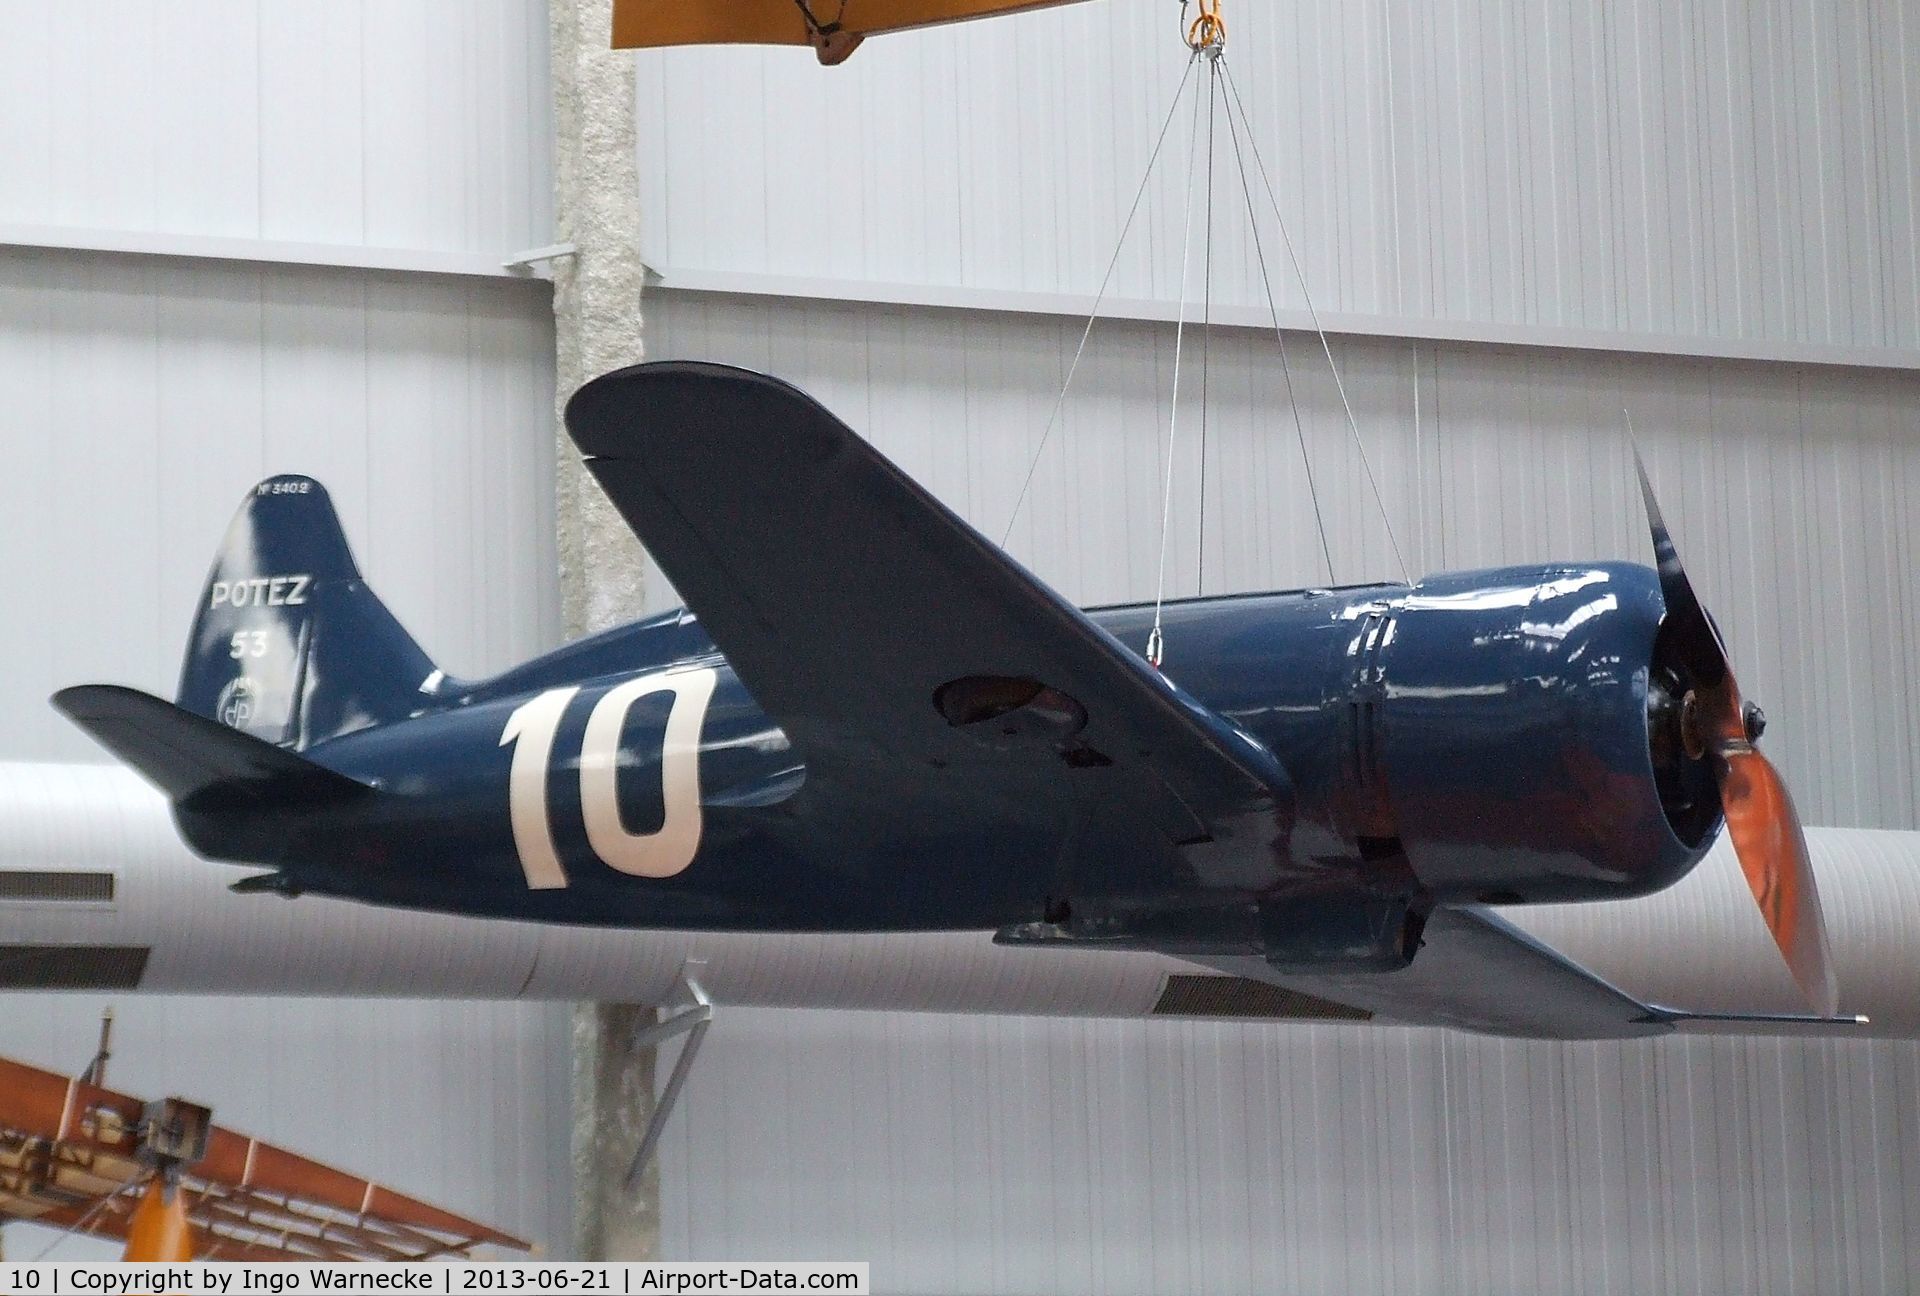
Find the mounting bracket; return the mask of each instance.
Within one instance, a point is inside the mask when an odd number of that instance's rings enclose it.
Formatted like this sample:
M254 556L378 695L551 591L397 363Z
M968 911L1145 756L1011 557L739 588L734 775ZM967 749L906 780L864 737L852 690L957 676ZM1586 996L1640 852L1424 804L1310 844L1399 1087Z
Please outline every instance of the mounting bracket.
M665 1087L658 1098L626 1176L625 1185L629 1191L635 1187L656 1150L665 1126L683 1089L704 1036L713 1019L713 1005L697 978L704 967L704 962L689 960L681 970L676 986L690 1002L684 1007L635 1032L633 1044L637 1047L656 1046L682 1034L686 1036Z

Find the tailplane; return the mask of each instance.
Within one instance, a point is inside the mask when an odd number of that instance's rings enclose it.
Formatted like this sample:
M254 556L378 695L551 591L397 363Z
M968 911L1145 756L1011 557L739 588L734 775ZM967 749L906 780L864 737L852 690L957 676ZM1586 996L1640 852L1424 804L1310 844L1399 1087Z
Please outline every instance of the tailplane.
M290 842L288 812L326 809L377 795L373 788L317 764L309 759L134 689L106 684L67 688L54 695L53 704L162 791L173 804L178 828L189 845L208 858L263 864L280 864Z
M325 488L310 477L282 474L254 486L229 528L200 601L182 670L178 707L273 745L299 750L345 733L405 718L431 706L442 675L361 578Z
M67 688L54 695L53 703L113 753L144 775L184 811L213 814L233 810L319 805L356 799L371 793L371 788L283 749L267 744L142 692L121 686L92 685Z

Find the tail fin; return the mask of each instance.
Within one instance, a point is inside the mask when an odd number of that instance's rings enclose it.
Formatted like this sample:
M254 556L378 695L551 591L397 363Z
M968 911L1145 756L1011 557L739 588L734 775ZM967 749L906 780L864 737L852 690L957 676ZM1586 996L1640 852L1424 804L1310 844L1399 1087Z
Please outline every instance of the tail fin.
M179 707L270 743L299 750L338 735L404 718L429 707L440 673L362 580L325 488L309 477L282 474L254 486L230 526L203 593L184 662L178 698Z

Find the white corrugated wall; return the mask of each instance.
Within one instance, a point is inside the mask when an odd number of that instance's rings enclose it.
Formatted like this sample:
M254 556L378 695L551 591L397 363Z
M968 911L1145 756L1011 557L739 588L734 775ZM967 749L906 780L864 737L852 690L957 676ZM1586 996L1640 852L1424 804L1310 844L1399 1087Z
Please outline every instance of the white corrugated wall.
M1904 0L1690 2L1567 0L1242 0L1227 11L1230 65L1320 308L1392 321L1472 321L1544 328L1920 349L1920 18ZM693 50L642 55L639 78L645 253L664 272L714 271L1084 295L1096 290L1183 69L1173 0L1099 0L1046 13L879 39L841 69L823 70L787 51ZM1178 296L1189 117L1182 114L1116 273L1113 295L1139 300ZM1263 305L1222 134L1218 166L1218 301ZM1290 274L1275 275L1282 306L1302 304Z
M1230 3L1231 60L1317 301L1348 333L1333 344L1406 563L1417 572L1554 557L1647 557L1622 422L1630 409L1683 553L1773 724L1767 740L1813 822L1920 829L1916 559L1920 557L1920 180L1920 20L1896 3ZM1920 1280L1920 1228L1908 1183L1920 1175L1919 1046L1902 1042L1679 1040L1637 1045L1524 1045L1427 1032L1359 1028L979 1020L723 1009L665 1153L664 1240L670 1257L868 1257L890 1291L1891 1292ZM1092 297L1180 70L1171 5L1113 2L870 42L844 69L822 72L798 51L678 51L642 56L638 80L646 253L664 282L648 301L649 352L763 366L808 388L996 539L1007 523L1080 337L1072 299ZM1157 564L1173 329L1115 321L1097 329L1009 540L1014 553L1076 600L1151 597ZM1283 374L1270 339L1233 329L1214 336L1204 470L1193 404L1175 457L1170 592L1317 584L1327 577ZM1289 335L1301 412L1338 579L1393 576L1395 560L1315 342ZM1115 274L1121 314L1171 315L1177 292L1184 151L1175 146ZM1265 303L1232 207L1221 207L1216 302ZM1283 310L1304 303L1279 275Z
M73 5L0 0L0 551L0 755L16 759L106 759L46 704L55 687L85 681L126 682L170 696L204 572L243 491L269 472L308 471L328 484L368 578L435 657L460 674L499 669L551 644L557 632L551 454L552 328L545 286L496 278L274 265L297 242L349 263L392 248L424 261L464 253L475 267L550 240L545 5L526 0L395 5L237 0L226 3ZM210 1103L234 1125L375 1175L565 1252L568 1241L568 1016L563 1006L120 996L114 1082L141 1094L179 1093ZM105 995L0 995L0 1051L69 1072L86 1064ZM262 264L59 250L44 245L170 244L255 256ZM48 1239L26 1227L10 1230L9 1258L32 1258Z
M1911 1290L1920 1240L1920 1147L1916 1147L1920 1051L1910 1044L1681 1039L1636 1045L1537 1045L1395 1028L973 1018L723 1009L707 1041L662 1169L669 1257L870 1259L876 1286L893 1292L1146 1293L1893 1293Z
M552 226L546 6L521 0L426 0L396 5L373 0L201 0L188 6L141 0L92 5L5 0L0 5L0 225L109 229L422 250L508 253L545 243Z

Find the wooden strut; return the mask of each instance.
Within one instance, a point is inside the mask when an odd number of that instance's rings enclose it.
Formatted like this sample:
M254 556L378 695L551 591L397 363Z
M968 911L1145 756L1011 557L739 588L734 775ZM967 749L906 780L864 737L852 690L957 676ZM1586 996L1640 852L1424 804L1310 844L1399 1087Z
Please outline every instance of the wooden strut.
M160 1173L151 1177L128 1227L123 1260L131 1262L183 1262L196 1259L195 1232L189 1222L185 1192L170 1174Z
M212 1124L209 1110L175 1099L150 1104L77 1077L69 1078L0 1057L0 1219L30 1219L64 1232L121 1238L131 1259L181 1258L185 1252L245 1260L414 1260L467 1253L482 1242L525 1250L525 1243L372 1182ZM89 1075L100 1075L110 1048L105 1029Z

